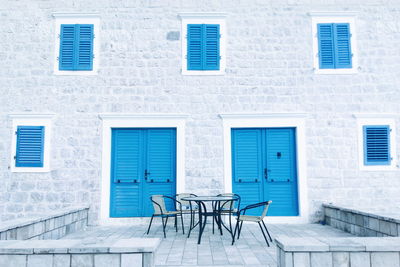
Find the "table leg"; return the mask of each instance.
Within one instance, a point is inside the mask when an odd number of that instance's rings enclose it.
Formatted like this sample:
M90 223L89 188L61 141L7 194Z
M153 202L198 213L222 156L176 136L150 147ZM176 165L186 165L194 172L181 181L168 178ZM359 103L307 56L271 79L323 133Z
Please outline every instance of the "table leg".
M202 243L201 242L202 235L204 231L206 225L207 219L207 210L205 205L203 202L199 201L198 203L199 209L199 231L198 244ZM203 220L203 215L204 217L204 223Z

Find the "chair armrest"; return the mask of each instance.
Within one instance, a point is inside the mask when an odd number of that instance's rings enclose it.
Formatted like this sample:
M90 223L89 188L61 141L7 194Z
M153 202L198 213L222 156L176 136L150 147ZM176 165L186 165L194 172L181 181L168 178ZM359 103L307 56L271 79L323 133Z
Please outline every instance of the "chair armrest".
M179 204L179 210L182 210L182 205L180 201L179 201L175 198L169 196L165 196L165 194L163 197L171 200L174 201L174 202Z
M244 215L246 211L250 209L254 209L262 206L268 205L272 202L270 201L264 201L266 202L262 202L254 204L249 205L244 208L240 209L239 214L239 215L243 212L242 216L243 215Z

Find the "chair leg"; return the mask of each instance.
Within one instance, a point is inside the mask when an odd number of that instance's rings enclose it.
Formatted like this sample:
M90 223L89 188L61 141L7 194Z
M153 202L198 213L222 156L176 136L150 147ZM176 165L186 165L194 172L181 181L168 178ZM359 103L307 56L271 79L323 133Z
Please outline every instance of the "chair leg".
M181 212L180 217L181 215L181 221L183 234L185 234L184 227L183 219L183 215Z
M164 238L166 238L166 234L165 230L168 219L168 217L166 217L166 220L164 224L164 218L165 217L161 216L163 229Z
M273 242L273 241L269 232L263 220L262 223L268 235L271 242Z
M177 223L177 215L173 216L175 217L175 220L174 225L177 233L178 230Z
M243 223L243 221L241 221L238 231L238 238L237 239L241 238L240 237L241 232Z
M261 225L259 221L258 224L260 228L266 242L269 248L269 246L270 246L267 238Z
M155 215L152 215L149 225L147 232L147 236L148 235L151 227L154 216Z
M240 220L237 220L234 232L232 240L232 246L234 244L236 233L238 229L239 221Z

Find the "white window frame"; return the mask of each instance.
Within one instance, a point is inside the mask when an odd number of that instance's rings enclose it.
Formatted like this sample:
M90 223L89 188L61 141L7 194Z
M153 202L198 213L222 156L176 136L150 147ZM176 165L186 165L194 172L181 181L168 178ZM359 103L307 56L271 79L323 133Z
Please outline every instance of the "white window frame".
M231 131L232 128L263 128L286 127L292 127L296 129L296 145L298 194L299 216L269 216L267 220L270 223L309 223L309 207L307 181L306 147L305 130L305 120L308 114L298 113L272 113L270 114L222 114L218 115L222 118L223 127L224 161L224 186L225 192L229 193L232 192L232 154Z
M99 114L99 116L102 121L102 160L101 183L100 224L107 225L114 225L120 223L132 223L140 221L140 217L128 218L114 218L110 217L110 194L111 190L110 177L112 138L111 134L113 128L156 128L161 127L176 128L176 147L176 192L181 193L185 192L185 127L187 115L183 114Z
M363 171L392 171L398 169L397 162L396 135L395 118L394 120L395 115L389 114L354 114L357 120L358 151L358 161L359 169ZM380 126L389 125L391 130L390 135L390 155L392 159L390 165L364 165L364 135L363 126L369 126L374 125Z
M52 119L55 114L10 114L9 116L12 120L12 139L11 143L10 168L11 172L50 172L50 150L52 126ZM44 126L44 144L43 167L16 167L15 161L17 141L17 134L16 134L18 126Z
M182 55L182 75L224 75L226 67L226 38L227 34L226 27L226 13L200 13L186 12L184 13L179 13L182 22L181 24L182 28L181 29L182 49L181 47ZM187 70L187 24L220 24L220 36L221 34L220 43L220 69L215 71L203 70Z
M55 42L54 65L54 75L97 75L98 73L99 62L100 30L100 16L97 14L68 13L67 13L52 13L55 20ZM93 31L94 35L93 46L93 60L92 64L93 68L91 71L85 71L63 70L59 70L60 42L60 38L61 24L93 24Z
M354 74L358 72L358 62L357 41L356 20L357 12L310 12L309 14L312 18L312 28L313 44L314 74ZM351 39L352 65L352 68L344 69L320 69L319 63L319 59L318 52L319 54L318 35L318 29L317 25L321 23L349 23L350 27Z

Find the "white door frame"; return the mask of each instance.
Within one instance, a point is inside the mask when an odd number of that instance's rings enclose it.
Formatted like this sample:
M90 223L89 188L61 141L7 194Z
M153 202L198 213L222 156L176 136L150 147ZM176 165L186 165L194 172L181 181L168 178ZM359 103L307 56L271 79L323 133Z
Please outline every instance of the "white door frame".
M294 113L273 113L269 114L219 114L223 122L224 146L224 182L225 192L232 192L232 161L231 138L231 128L265 128L292 127L296 129L297 174L298 194L299 216L272 216L267 218L268 222L273 223L305 223L309 222L308 206L306 170L306 153L305 130L305 122L306 114Z
M103 120L102 129L102 160L101 183L100 223L101 224L110 224L131 222L133 218L112 218L109 216L110 212L111 160L111 149L112 137L111 133L113 128L162 128L160 127L176 128L176 192L180 193L185 191L185 124L187 115L177 114L100 114L99 117Z

